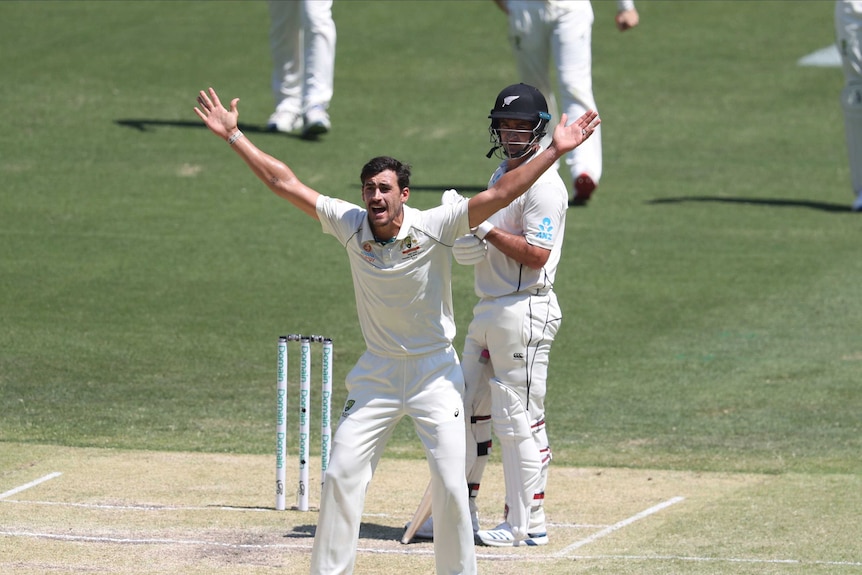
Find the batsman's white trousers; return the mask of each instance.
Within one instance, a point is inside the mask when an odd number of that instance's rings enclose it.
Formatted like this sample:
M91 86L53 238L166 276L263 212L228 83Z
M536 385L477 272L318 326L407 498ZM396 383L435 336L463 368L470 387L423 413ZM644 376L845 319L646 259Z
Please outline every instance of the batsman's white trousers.
M561 324L562 316L556 295L553 291L538 295L520 293L496 298L484 298L476 304L466 338L463 356L463 370L466 384L465 403L469 417L476 416L487 421L492 414L492 399L489 381L491 377L510 390L526 410L530 426L534 429L533 435L537 456L542 460L542 468L538 471L531 466L520 473L537 473L542 477L529 479L528 483L538 485L534 506L542 506L550 453L550 449L544 427L548 366L551 346ZM468 432L467 459L468 482L472 485L479 485L487 457L478 456L476 443L490 440L489 425L477 436L473 434L477 431L475 424L472 431ZM482 358L482 350L488 350L489 358ZM493 421L495 425L509 423Z
M552 57L556 67L562 108L571 122L588 110L597 110L593 93L591 65L591 34L594 16L590 0L549 1L533 0L509 0L507 6L509 13L509 39L515 58L520 80L539 89L545 96L554 119L551 125L559 119L549 68ZM567 155L566 161L573 179L584 173L588 174L597 185L602 177L602 158L601 125L590 138Z
M467 388L465 403L472 404L477 401L477 397L491 394L486 390L488 378L483 376L485 366L490 365L494 376L515 392L529 412L533 421L544 418L548 367L551 345L561 324L562 315L555 292L551 291L541 295L514 294L497 298L482 299L475 306L472 320L469 326L463 354L463 368ZM490 360L487 364L480 360L483 349L489 350ZM490 397L486 403L490 414Z
M392 358L365 352L346 378L348 396L335 433L321 497L321 508L312 552L311 571L313 575L352 574L366 491L386 443L399 421L405 416L410 416L425 448L431 476L436 572L440 575L475 574L477 569L465 474L465 430L463 401L464 379L456 352L451 347L444 351L416 357ZM419 494L424 479L414 478Z

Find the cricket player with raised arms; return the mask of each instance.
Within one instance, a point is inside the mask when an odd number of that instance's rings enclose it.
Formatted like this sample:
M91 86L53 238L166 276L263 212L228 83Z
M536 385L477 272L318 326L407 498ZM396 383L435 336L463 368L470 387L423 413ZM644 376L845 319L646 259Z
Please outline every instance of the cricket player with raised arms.
M290 167L256 147L237 127L239 98L231 100L228 110L222 105L214 89L199 92L195 112L213 133L224 140L269 189L321 223L322 230L342 244L350 264L360 325L367 348L346 377L347 399L332 441L331 458L325 476L311 560L312 575L349 574L353 571L366 490L386 443L401 418L410 417L426 451L431 476L432 512L437 519L434 541L436 572L441 575L477 573L473 534L469 510L465 462L464 381L459 359L452 345L455 329L451 289L452 246L454 242L524 193L560 157L587 139L601 122L594 111L587 112L567 127L565 115L556 127L551 145L523 168L503 175L493 186L466 201L419 210L408 207L410 166L388 156L378 157L367 162L360 173L362 206L318 193L301 182Z

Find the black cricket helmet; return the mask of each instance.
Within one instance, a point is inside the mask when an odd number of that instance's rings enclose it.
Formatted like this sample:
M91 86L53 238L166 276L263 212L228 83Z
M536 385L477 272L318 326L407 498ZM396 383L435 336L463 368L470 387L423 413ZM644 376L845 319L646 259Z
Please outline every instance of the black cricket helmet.
M535 123L532 129L533 138L516 157L521 157L526 154L545 136L547 125L551 118L546 99L538 89L528 84L520 83L511 85L503 89L497 96L494 107L488 117L492 120L489 129L493 146L486 157L490 158L496 151L502 159L511 157L501 143L499 131L499 120L506 119L527 120Z

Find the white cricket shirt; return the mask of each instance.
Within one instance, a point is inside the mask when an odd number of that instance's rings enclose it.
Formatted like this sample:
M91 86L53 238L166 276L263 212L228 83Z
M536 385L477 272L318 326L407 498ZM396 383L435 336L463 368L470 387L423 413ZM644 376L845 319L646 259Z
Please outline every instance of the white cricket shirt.
M368 350L379 355L395 357L441 351L450 346L456 333L451 290L451 248L456 238L470 232L466 201L419 211L405 205L402 226L394 241L384 244L377 242L369 225L365 208L334 198L320 195L316 208L324 233L335 236L347 252L352 274L358 318Z
M509 205L487 219L490 223L506 232L524 236L529 244L551 250L548 260L542 269L534 270L511 259L488 242L488 252L485 259L475 265L474 276L475 294L481 298L502 296L522 292L545 291L552 288L564 238L566 213L568 208L568 192L557 170L551 167L536 181L530 189ZM490 178L489 189L505 172L505 160Z

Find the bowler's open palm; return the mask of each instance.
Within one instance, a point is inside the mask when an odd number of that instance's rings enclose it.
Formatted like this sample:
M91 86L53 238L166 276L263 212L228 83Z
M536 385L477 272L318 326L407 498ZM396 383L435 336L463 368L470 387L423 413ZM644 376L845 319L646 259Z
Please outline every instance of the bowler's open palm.
M239 98L233 99L230 104L230 110L225 109L222 105L214 89L210 86L208 95L205 91L200 91L197 99L198 105L195 109L196 114L200 117L211 131L225 140L237 129L238 121L238 113L237 106Z

